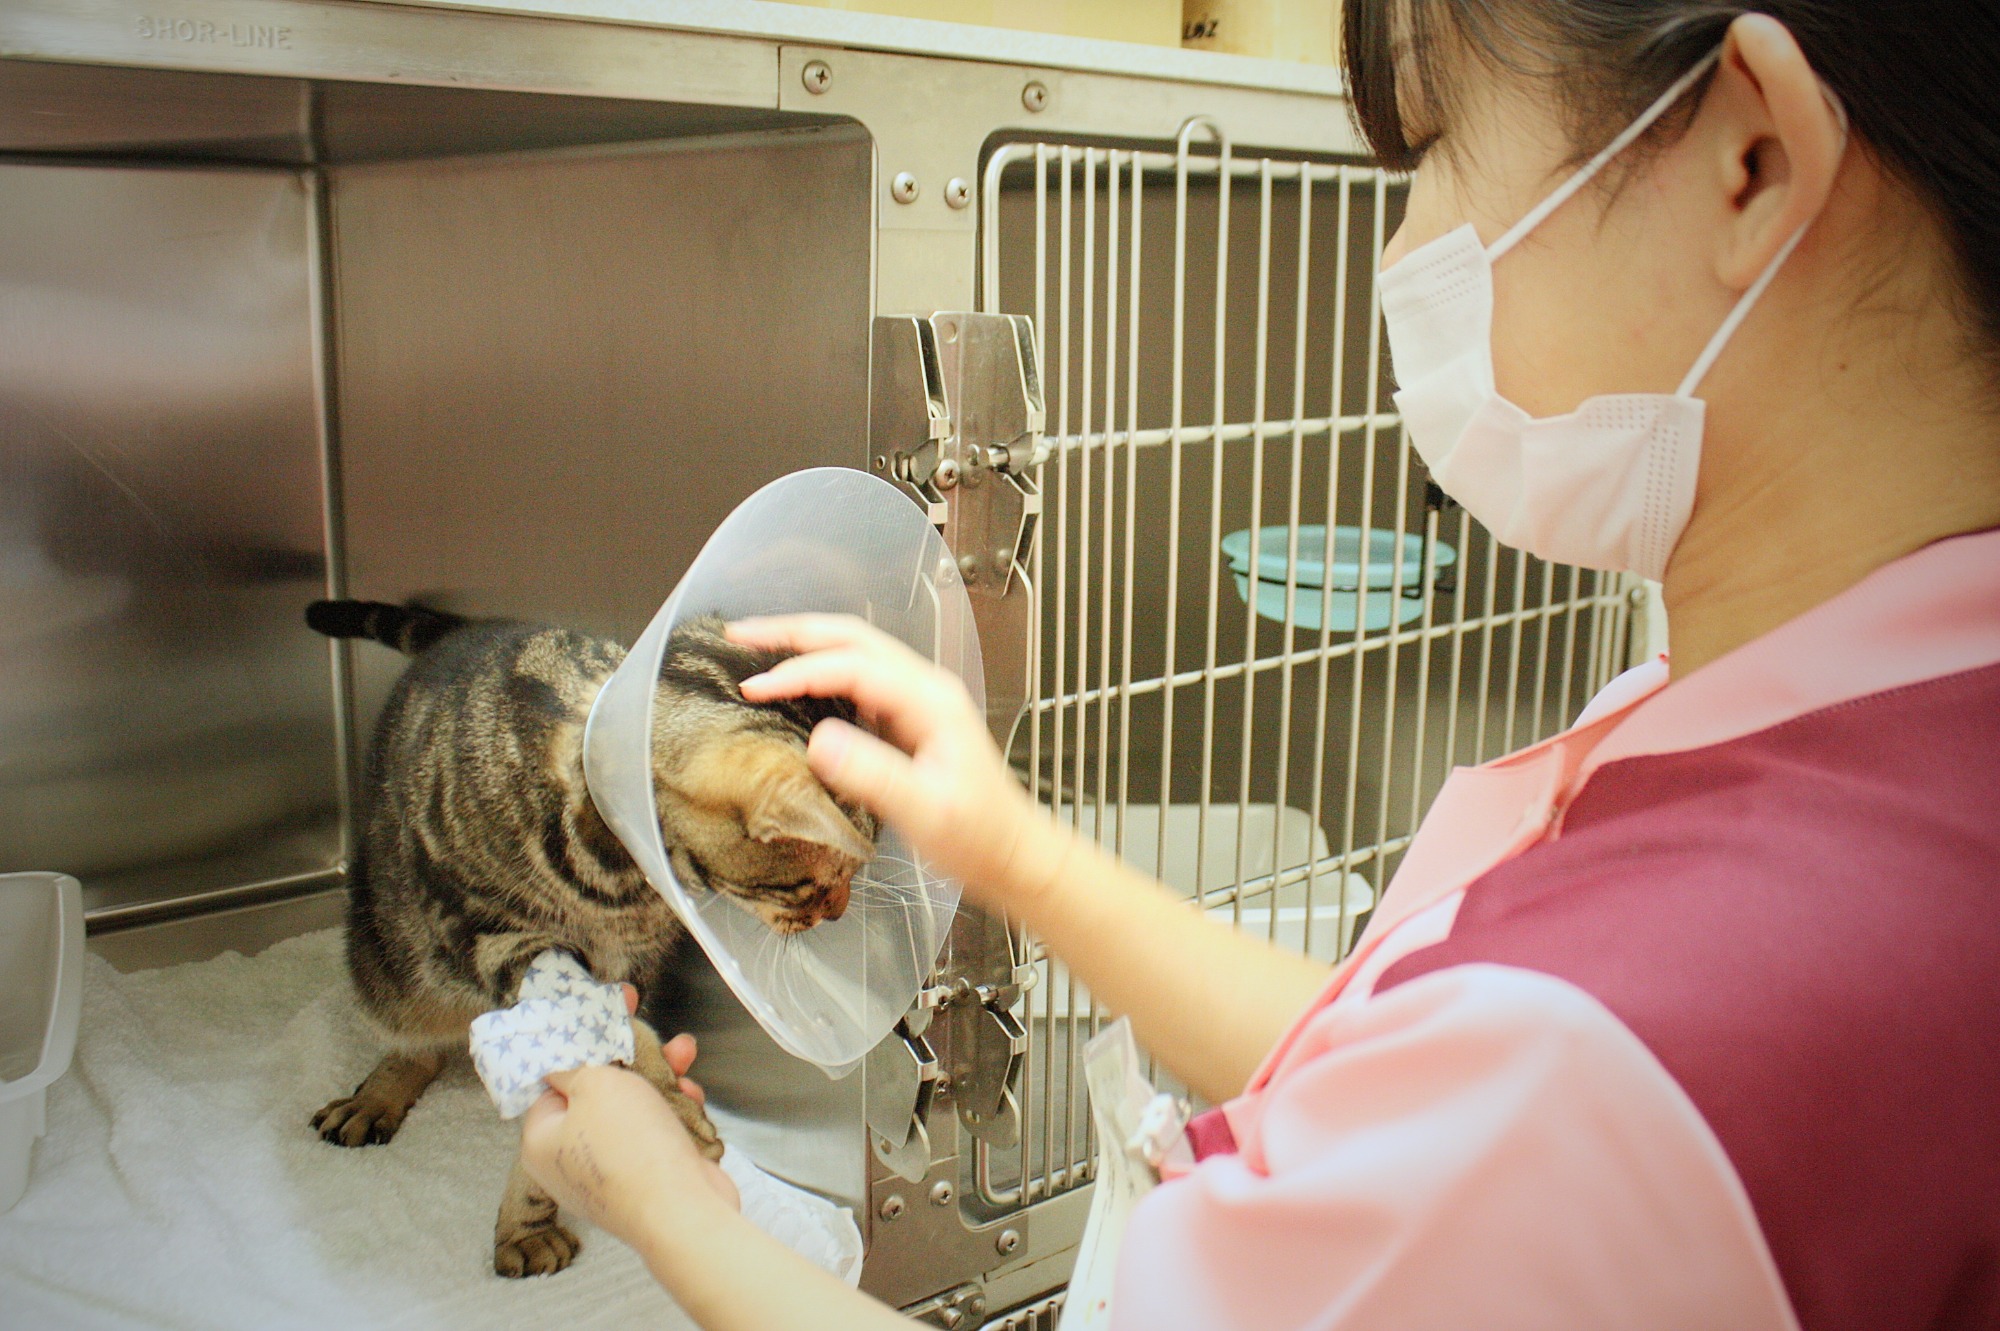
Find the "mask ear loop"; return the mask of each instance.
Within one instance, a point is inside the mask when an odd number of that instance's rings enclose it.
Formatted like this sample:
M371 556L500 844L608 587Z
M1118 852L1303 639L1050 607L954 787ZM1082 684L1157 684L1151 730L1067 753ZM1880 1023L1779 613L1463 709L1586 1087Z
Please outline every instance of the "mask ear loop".
M1677 397L1691 397L1747 315L1818 218L1816 212L1788 238L1757 278L1743 294L1703 350L1675 393ZM1821 91L1841 128L1841 146L1836 158L1836 166L1844 154L1850 131L1850 122L1843 105L1833 92L1822 85Z
M1634 121L1489 247L1486 251L1489 261L1497 260L1577 192L1607 164L1646 131L1719 61L1723 48L1718 46L1677 79Z

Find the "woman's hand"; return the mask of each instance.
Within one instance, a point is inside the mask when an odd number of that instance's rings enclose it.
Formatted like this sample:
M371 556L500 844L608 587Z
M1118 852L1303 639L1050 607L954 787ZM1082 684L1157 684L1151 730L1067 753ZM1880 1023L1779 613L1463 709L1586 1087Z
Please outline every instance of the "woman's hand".
M744 645L799 653L742 684L744 698L757 702L805 696L849 698L879 737L835 719L823 720L811 736L808 754L814 772L837 794L870 808L905 835L928 863L963 882L970 897L988 906L1016 907L1053 884L1066 853L1067 837L1036 809L990 738L986 724L957 679L860 619L847 616L800 615L740 621L729 626L729 638Z
M698 1202L720 1202L734 1211L740 1202L734 1185L718 1166L702 1157L676 1115L654 1087L636 1072L601 1065L548 1076L551 1090L530 1108L522 1126L522 1164L562 1204L635 1247L658 1233L663 1215L684 1220L705 1210ZM662 1047L685 1092L701 1099L700 1087L684 1078L696 1053L693 1039L683 1034Z

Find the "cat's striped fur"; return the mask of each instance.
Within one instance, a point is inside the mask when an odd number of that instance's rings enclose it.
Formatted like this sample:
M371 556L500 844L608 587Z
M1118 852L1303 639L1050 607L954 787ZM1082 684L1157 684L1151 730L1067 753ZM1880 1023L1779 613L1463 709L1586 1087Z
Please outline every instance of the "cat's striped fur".
M370 638L415 657L390 694L368 757L359 849L351 868L346 953L360 1005L392 1050L356 1092L321 1109L313 1124L327 1140L350 1146L387 1141L476 1015L512 1004L527 963L549 947L570 951L600 979L646 985L658 978L683 930L598 813L583 783L582 732L591 702L625 655L623 647L573 631L512 622L470 621L417 607L334 600L309 607L308 624L328 636ZM837 805L805 766L805 743L814 723L826 715L853 715L844 703L749 704L738 685L780 657L728 643L716 619L683 624L670 638L657 685L652 752L663 837L684 887L725 892L780 932L805 928L845 910L850 877L872 853L873 821ZM509 1276L562 1269L577 1247L548 1202L517 1168L496 1232L496 1269ZM641 1063L701 1139L713 1148L714 1132L658 1056L658 1038L640 1022Z

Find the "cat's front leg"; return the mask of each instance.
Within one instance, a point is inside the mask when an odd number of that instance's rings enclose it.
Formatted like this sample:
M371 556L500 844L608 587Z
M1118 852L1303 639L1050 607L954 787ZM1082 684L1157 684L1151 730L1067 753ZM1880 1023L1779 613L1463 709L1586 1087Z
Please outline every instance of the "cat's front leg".
M511 1170L496 1221L494 1243L494 1271L502 1277L513 1278L556 1274L570 1265L582 1246L580 1237L559 1221L557 1203L533 1180L517 1157Z
M724 1145L702 1105L680 1089L679 1078L663 1053L661 1040L648 1023L635 1015L631 1018L635 1051L634 1069L659 1090L680 1119L703 1156L712 1161L720 1160Z
M387 1143L395 1134L409 1110L439 1072L446 1058L444 1050L395 1051L385 1055L349 1097L337 1098L315 1113L310 1124L325 1141L348 1147Z
M588 970L588 960L574 948L565 946L550 936L539 932L503 932L482 934L475 940L470 961L475 980L492 1009L511 1007L518 1001L520 985L530 964L544 952L552 950L564 951L577 958Z

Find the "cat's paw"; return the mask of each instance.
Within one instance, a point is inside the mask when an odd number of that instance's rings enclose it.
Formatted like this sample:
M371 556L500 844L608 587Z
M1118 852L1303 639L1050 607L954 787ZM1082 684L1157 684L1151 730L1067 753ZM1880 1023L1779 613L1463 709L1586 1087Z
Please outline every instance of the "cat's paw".
M560 1272L572 1263L582 1246L580 1238L551 1216L506 1227L496 1235L494 1249L494 1271L500 1276L510 1278L550 1275Z
M718 1132L701 1104L676 1088L667 1098L703 1156L710 1161L720 1161L724 1148Z
M334 1100L312 1115L311 1125L323 1140L344 1147L357 1147L387 1143L399 1129L410 1106L406 1103L388 1101L367 1093L365 1086L352 1095Z

